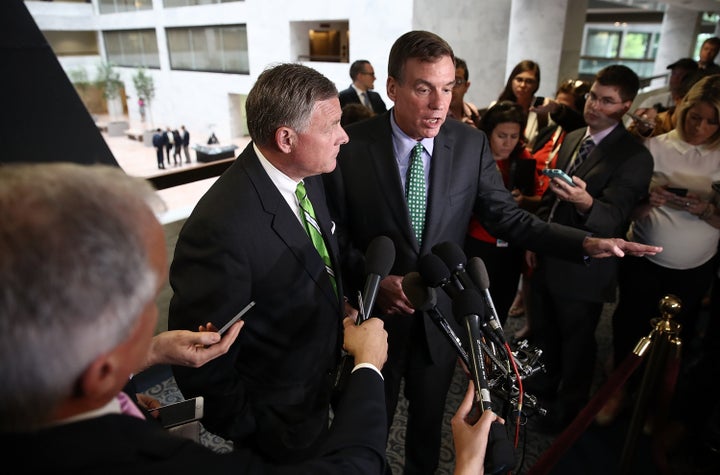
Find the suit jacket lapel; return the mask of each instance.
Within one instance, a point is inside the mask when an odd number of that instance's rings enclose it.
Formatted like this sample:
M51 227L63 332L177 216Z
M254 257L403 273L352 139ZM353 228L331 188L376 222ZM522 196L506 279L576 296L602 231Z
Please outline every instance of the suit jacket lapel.
M309 239L305 230L270 179L253 151L251 155L244 158L243 164L256 190L264 210L273 216L271 227L278 236L287 246L289 251L295 255L300 265L305 267L308 274L316 283L333 303L338 302L338 298L335 294L324 267L324 263ZM334 265L338 260L338 252L337 243L332 239L327 238L330 234L330 220L322 191L318 192L317 188L318 184L315 179L307 179L306 184L307 190L314 207L331 254L331 259ZM339 279L338 271L335 278ZM338 291L341 288L338 281ZM318 197L319 192L323 197Z
M571 160L575 154L583 137L585 136L586 128L583 128L567 134L559 151L556 164L556 168L563 170L566 170Z
M440 133L436 136L433 149L433 155L431 160L430 183L428 190L428 200L426 209L424 238L421 255L430 250L425 247L439 241L439 234L442 230L442 224L446 200L450 193L451 176L453 167L452 151L454 146L454 138L442 127Z
M385 190L383 197L386 208L391 210L394 219L398 225L398 229L401 229L409 244L419 253L419 250L411 224L404 191L399 174L396 160L394 156L391 130L385 130L390 128L390 113L386 113L387 121L377 121L381 125L373 133L374 137L370 139L369 158L372 162L375 175L381 189Z

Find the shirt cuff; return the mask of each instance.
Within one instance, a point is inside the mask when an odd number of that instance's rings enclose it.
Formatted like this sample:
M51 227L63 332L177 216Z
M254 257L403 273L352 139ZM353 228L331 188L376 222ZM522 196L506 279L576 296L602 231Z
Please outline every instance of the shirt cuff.
M356 365L355 365L351 372L351 373L361 368L366 368L371 369L374 371L384 380L384 379L381 372L377 367L370 363L360 363Z

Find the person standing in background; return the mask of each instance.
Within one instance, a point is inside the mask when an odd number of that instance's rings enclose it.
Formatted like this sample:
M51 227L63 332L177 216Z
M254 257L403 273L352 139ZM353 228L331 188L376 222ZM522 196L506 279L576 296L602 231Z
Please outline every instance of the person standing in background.
M548 119L547 114L541 114L531 109L535 104L536 99L535 95L540 85L540 68L539 64L531 60L523 60L516 65L511 72L506 83L505 87L496 101L492 102L490 106L494 105L497 102L507 100L520 104L527 115L527 122L524 132L524 140L527 148L532 149L539 130L548 125Z
M177 129L173 129L172 133L174 146L173 157L174 165L179 167L182 163L181 151L182 143L182 137Z
M349 73L353 82L347 89L340 91L339 96L341 108L350 103L361 103L376 114L386 112L387 108L380 95L374 91L375 74L374 69L369 61L365 60L357 60L351 64Z
M456 57L456 70L455 83L452 94L452 98L448 113L448 117L456 119L478 128L480 125L480 115L477 107L473 104L464 100L465 95L470 87L469 77L469 73L466 62L462 59Z
M184 125L181 126L182 134L181 138L182 142L182 148L186 159L185 163L191 163L191 160L189 152L190 135L189 132Z
M161 129L157 128L153 136L152 141L153 145L156 149L156 153L157 163L158 169L165 169L164 162L164 150L165 136Z
M720 74L720 65L716 64L714 61L720 51L720 38L716 37L711 37L706 39L703 43L699 54L698 67L700 71L703 75Z
M171 165L170 156L174 143L174 136L172 131L170 127L167 127L164 135L165 139L166 157L167 161L167 165L169 166Z

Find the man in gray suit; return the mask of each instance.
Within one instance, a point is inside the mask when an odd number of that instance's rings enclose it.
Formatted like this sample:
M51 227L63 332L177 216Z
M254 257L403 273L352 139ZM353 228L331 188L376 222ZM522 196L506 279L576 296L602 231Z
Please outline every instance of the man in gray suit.
M405 473L432 473L437 469L445 399L456 361L453 349L423 312L416 312L401 289L403 275L418 269L418 260L436 244L450 241L462 247L472 212L492 234L520 246L582 262L585 257L606 257L611 255L655 253L659 248L638 246L620 239L597 239L584 231L546 223L518 208L498 173L484 133L453 120L446 120L455 80L455 61L452 49L443 39L430 32L412 31L401 36L392 47L389 57L387 92L394 105L390 112L347 126L350 142L341 147L336 170L325 178L331 212L337 224L348 291L362 288L364 251L373 238L383 234L393 239L396 249L396 259L390 274L382 280L375 307L384 320L389 336L389 357L383 370L390 425L396 407L401 380L405 378L405 394L409 401L406 440ZM426 195L424 230L417 234L412 225L406 195L412 150L418 150L418 143L423 147L417 159L422 160ZM463 332L451 317L451 302L442 292L438 292L438 307L448 318L458 334Z

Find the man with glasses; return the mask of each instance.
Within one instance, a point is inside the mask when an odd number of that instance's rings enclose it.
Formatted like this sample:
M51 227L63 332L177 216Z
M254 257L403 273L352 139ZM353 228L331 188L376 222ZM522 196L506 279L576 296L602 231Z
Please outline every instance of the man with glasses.
M464 101L464 97L468 90L470 85L469 79L469 73L466 62L462 59L456 57L456 67L455 82L452 92L452 98L448 112L448 116L478 128L480 124L480 115L476 106L469 102Z
M339 93L340 105L342 109L346 104L359 103L364 105L376 114L384 113L387 109L385 104L381 97L378 93L373 91L376 77L373 67L369 61L365 60L358 60L353 62L350 68L350 76L353 82L349 87Z
M639 88L639 77L624 65L611 65L599 71L586 97L583 115L587 126L568 133L559 150L556 166L572 177L572 185L554 177L543 197L537 214L544 220L577 228L598 237L611 238L625 235L632 210L646 194L653 169L652 155L623 127L622 118L631 106ZM562 260L544 253L529 253L529 260L533 265L533 284L530 293L530 313L533 317L533 335L538 346L542 349L547 373L527 380L528 391L547 396L545 404L548 411L541 428L554 433L567 426L587 402L593 378L596 354L595 330L605 302L611 302L615 299L617 258L612 258L581 263Z

